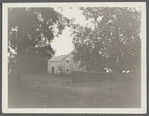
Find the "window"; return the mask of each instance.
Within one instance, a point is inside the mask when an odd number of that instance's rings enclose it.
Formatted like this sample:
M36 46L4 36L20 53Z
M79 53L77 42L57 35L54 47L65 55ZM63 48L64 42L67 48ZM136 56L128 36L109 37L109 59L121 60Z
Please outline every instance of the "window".
M58 71L62 70L60 69L62 68L58 67Z
M66 69L66 71L69 72L69 66L67 64Z
M66 62L69 63L69 58L68 59L67 57Z

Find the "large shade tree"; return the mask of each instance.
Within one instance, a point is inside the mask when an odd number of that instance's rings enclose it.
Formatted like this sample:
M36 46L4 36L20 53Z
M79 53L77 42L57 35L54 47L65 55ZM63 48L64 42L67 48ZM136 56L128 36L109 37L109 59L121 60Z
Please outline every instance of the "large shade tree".
M37 56L41 57L38 59L40 59L45 56L46 57L50 58L54 54L54 50L51 48L50 44L56 35L57 36L62 33L62 31L69 22L69 20L61 15L61 14L57 12L52 8L9 8L8 11L8 45L9 49L8 47L9 52L13 50L16 54L17 75L17 80L19 81L23 72L25 67L24 67L27 62L29 63L33 63L37 57ZM33 64L31 65L33 65L37 63L37 62Z
M83 14L86 18L86 20L90 21L91 25L83 26L77 25L73 25L73 35L74 37L73 42L75 46L76 50L74 59L78 61L80 60L82 63L82 65L86 65L87 67L91 67L95 65L101 67L101 66L111 68L118 71L123 70L127 70L134 69L134 67L139 67L140 63L140 58L141 42L140 35L141 17L141 13L138 9L125 7L88 7L84 8L79 8L82 10Z

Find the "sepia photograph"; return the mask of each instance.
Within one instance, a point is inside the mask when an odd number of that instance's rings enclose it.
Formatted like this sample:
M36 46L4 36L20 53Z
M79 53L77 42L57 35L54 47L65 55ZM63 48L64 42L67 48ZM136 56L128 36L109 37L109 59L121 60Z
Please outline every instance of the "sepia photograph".
M75 3L54 3L3 3L3 23L2 32L3 30L2 43L3 50L2 59L2 112L5 113L100 113L122 113L133 114L131 113L145 114L147 109L146 60L146 3L144 2L111 2L103 3L105 2L89 3L85 2Z

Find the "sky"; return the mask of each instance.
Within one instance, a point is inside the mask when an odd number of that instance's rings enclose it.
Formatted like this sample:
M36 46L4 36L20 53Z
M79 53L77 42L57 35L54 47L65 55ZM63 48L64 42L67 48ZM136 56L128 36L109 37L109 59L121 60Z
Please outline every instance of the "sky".
M63 34L58 37L55 37L51 45L54 50L56 51L55 56L66 55L70 53L74 48L72 41L72 37L70 37L71 32L70 34L69 29L67 26L63 31ZM81 9L80 11L78 7L65 7L57 8L59 7L54 7L55 10L59 12L64 16L70 19L74 18L76 23L80 24L81 25L87 25L91 27L92 27L92 25L90 21L91 20L86 21L84 16L82 14ZM96 19L100 21L102 19L100 18L98 19ZM137 11L138 10L140 9L136 7Z
M55 37L53 41L51 43L52 48L56 51L55 54L55 56L66 55L73 51L74 50L74 46L72 42L71 32L69 32L70 28L69 27L65 27L65 29L63 31L62 35L59 35L59 37ZM79 25L84 25L88 22L85 22L85 18L82 14L78 7L72 7L74 8L67 7L57 8L59 7L54 7L54 9L58 12L59 12L64 16L70 19L74 18L76 23L81 24ZM11 48L12 52L16 52L12 49Z
M62 35L58 36L60 37L55 37L51 44L52 47L55 51L56 49L55 56L65 55L70 53L74 48L73 44L72 43L72 37L70 37L70 34L69 29L67 26L64 31L63 29L63 31Z
M73 52L74 47L72 41L72 37L70 36L71 32L69 32L69 29L71 28L65 27L65 29L63 31L62 35L58 36L60 37L55 37L52 43L51 44L52 48L55 50L56 50L55 56L66 55L70 53L72 50ZM75 18L75 22L79 24L84 25L85 23L85 17L82 15L80 10L78 9L80 8L75 7L71 8L65 7L66 8L62 8L62 10L58 8L55 8L55 10L59 12L64 16L70 19Z

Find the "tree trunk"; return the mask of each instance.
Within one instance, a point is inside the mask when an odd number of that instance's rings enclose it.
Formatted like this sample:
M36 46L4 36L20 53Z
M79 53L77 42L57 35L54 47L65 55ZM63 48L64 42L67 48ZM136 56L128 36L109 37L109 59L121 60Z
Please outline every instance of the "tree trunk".
M121 59L121 45L119 37L119 33L118 30L119 32L117 24L115 24L115 31L114 40L115 38L114 44L115 50L114 48L116 55L115 67L114 65L116 71L117 70L119 72L123 71L122 70L122 68L119 64L119 63Z
M23 69L23 60L25 52L25 44L24 46L23 42L18 42L17 47L17 61L16 59L17 68L16 81L17 86L20 87L21 87L21 80Z
M21 69L22 65L21 67L21 56L19 55L17 55L17 69L16 80L16 84L19 88L21 85L21 74L22 76L21 71L22 73Z

